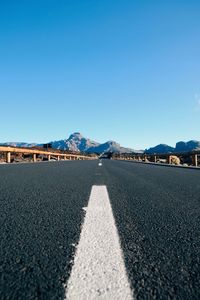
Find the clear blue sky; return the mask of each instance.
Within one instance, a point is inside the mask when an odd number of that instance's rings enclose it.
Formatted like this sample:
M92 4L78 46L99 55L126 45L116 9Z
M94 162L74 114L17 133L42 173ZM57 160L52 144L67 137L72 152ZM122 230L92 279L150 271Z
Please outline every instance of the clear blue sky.
M200 139L200 0L184 0L83 0L0 0L0 142L11 141L42 142L66 138L74 131L79 131L85 136L101 142L115 140L125 146L136 148L145 148L161 143L173 145L180 140Z

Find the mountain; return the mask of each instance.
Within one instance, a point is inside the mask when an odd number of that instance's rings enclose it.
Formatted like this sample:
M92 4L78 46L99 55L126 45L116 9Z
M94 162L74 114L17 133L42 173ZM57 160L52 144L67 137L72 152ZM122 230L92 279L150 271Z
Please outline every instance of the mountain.
M200 150L200 141L192 140L191 141L185 142L183 141L177 142L175 148L167 145L165 144L160 144L156 146L145 150L145 153L151 154L156 153L165 153L188 152L196 150Z
M98 147L100 144L96 142L89 139L83 137L79 132L74 132L76 133L71 134L68 139L50 142L52 143L52 147L56 149L73 151L76 152L86 152L89 150L87 149ZM91 152L90 150L89 152Z
M175 153L176 152L183 152L187 151L200 150L200 141L192 140L191 141L185 142L181 141L176 143Z
M119 144L114 141L108 141L108 142L101 144L97 145L99 146L92 147L87 150L88 153L104 153L109 152L116 153L124 153L122 152L131 153L135 151L133 149L121 147L120 144Z
M145 150L145 153L149 154L158 153L169 153L174 152L175 148L172 147L165 144L160 144L158 145Z
M167 153L184 152L196 150L200 150L200 141L193 140L186 142L183 141L177 142L175 148L165 144L160 144L154 147L144 150L146 151L140 150L136 150L128 148L123 147L118 143L114 141L108 141L102 144L84 137L78 132L74 132L76 133L71 134L68 139L59 140L50 142L52 144L52 148L56 149L65 150L76 152L95 153L99 154L108 152L119 153L143 153L143 152L151 154L154 153ZM17 147L26 147L43 146L43 144L18 142L14 143L15 142L0 143L3 146L7 146L9 145Z
M74 132L76 133L71 134L68 139L59 140L49 142L52 144L52 148L62 150L72 151L75 152L96 153L101 154L101 153L110 152L116 152L120 153L127 152L125 153L138 152L144 152L135 150L129 148L121 147L121 145L114 141L109 141L105 143L102 143L102 144L84 137L78 132ZM39 146L43 146L43 144L31 143L22 143L18 142L16 143L10 142L6 143L0 144L5 146L9 145L17 147L28 147Z
M37 143L33 143L19 142L7 142L5 143L1 143L0 145L3 146L8 146L17 147L21 147L28 148L33 147L37 145Z
M101 144L84 137L78 132L74 132L76 133L71 134L69 138L64 140L55 141L51 142L53 148L63 150L68 150L77 152L96 153L114 152L118 152L120 153L125 152L130 153L135 151L133 149L121 147L120 144L119 144L114 141L109 141L105 143Z

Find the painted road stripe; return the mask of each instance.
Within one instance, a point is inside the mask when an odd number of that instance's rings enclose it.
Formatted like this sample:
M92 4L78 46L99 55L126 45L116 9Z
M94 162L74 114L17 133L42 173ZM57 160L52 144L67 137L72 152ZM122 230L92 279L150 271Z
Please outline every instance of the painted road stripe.
M127 276L123 258L123 254L120 245L119 237L117 231L106 186L93 186L90 196L88 206L86 210L86 215L78 244L70 277L66 287L65 299L73 300L98 299L120 300L122 299L133 300L133 292L131 291Z
M101 166L102 166L102 162L101 159L98 165Z

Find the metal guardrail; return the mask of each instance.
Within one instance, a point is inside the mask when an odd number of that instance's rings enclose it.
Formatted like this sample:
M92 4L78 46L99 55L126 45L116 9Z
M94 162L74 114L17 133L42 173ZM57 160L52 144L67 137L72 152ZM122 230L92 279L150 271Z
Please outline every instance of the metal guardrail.
M48 160L52 160L51 159L52 156L57 158L57 160L61 160L59 159L62 158L65 160L69 159L70 160L86 160L93 159L95 158L87 155L77 154L73 154L60 151L62 150L55 151L51 149L51 151L49 150L40 149L36 148L26 148L20 147L4 146L0 146L0 153L5 153L6 155L6 162L9 163L11 162L11 155L16 154L20 154L18 153L24 154L28 154L32 155L32 158L34 162L37 161L37 155L43 155L47 156Z
M144 161L148 162L146 161L155 162L153 163L159 162L159 159L166 159L166 162L169 164L173 164L173 162L174 161L176 161L176 157L179 158L180 162L182 160L184 160L184 158L190 158L193 166L198 167L199 162L198 160L198 156L200 156L200 150L195 151L195 150L192 151L183 152L165 153L140 153L133 153L129 154L125 153L116 155L118 154L113 155L113 159L133 160ZM174 164L178 164L176 163L174 163Z

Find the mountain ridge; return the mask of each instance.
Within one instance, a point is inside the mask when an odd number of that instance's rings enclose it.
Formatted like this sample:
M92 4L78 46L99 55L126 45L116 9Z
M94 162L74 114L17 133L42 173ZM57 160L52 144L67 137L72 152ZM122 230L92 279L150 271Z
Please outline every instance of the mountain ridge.
M62 150L77 152L94 153L101 154L106 152L121 153L145 153L149 154L158 153L167 153L184 152L196 150L200 150L200 141L195 140L191 140L187 142L181 141L176 143L175 147L172 147L166 144L160 144L150 148L143 150L137 150L121 146L120 144L116 142L111 140L104 143L100 143L92 140L88 138L83 137L80 132L75 132L70 135L68 139L57 140L48 142L52 144L52 148ZM43 146L43 144L34 143L18 142L7 142L5 143L1 143L2 146L27 147Z
M93 153L97 153L99 154L107 152L118 152L120 153L125 152L130 153L136 151L136 150L129 148L122 147L120 144L114 141L108 141L104 143L100 143L89 139L82 136L80 132L76 132L72 134L71 134L68 139L64 140L56 141L52 141L52 147L58 149L63 150L67 150L79 152Z
M121 153L125 152L127 153L138 152L142 154L143 150L136 150L129 148L123 147L118 143L114 141L108 141L104 143L100 143L92 140L88 138L83 137L81 133L79 132L74 132L74 133L70 135L68 139L65 139L48 142L52 145L52 148L62 150L77 152L94 153L101 154L107 152ZM8 142L4 143L1 143L1 145L8 146L8 145L18 147L26 147L43 146L43 144L33 143Z
M187 152L196 150L200 150L200 141L195 140L191 140L187 142L181 141L177 142L174 148L170 146L165 144L160 144L154 147L148 148L150 149L145 149L144 152L148 154L159 153L170 153L183 152Z

